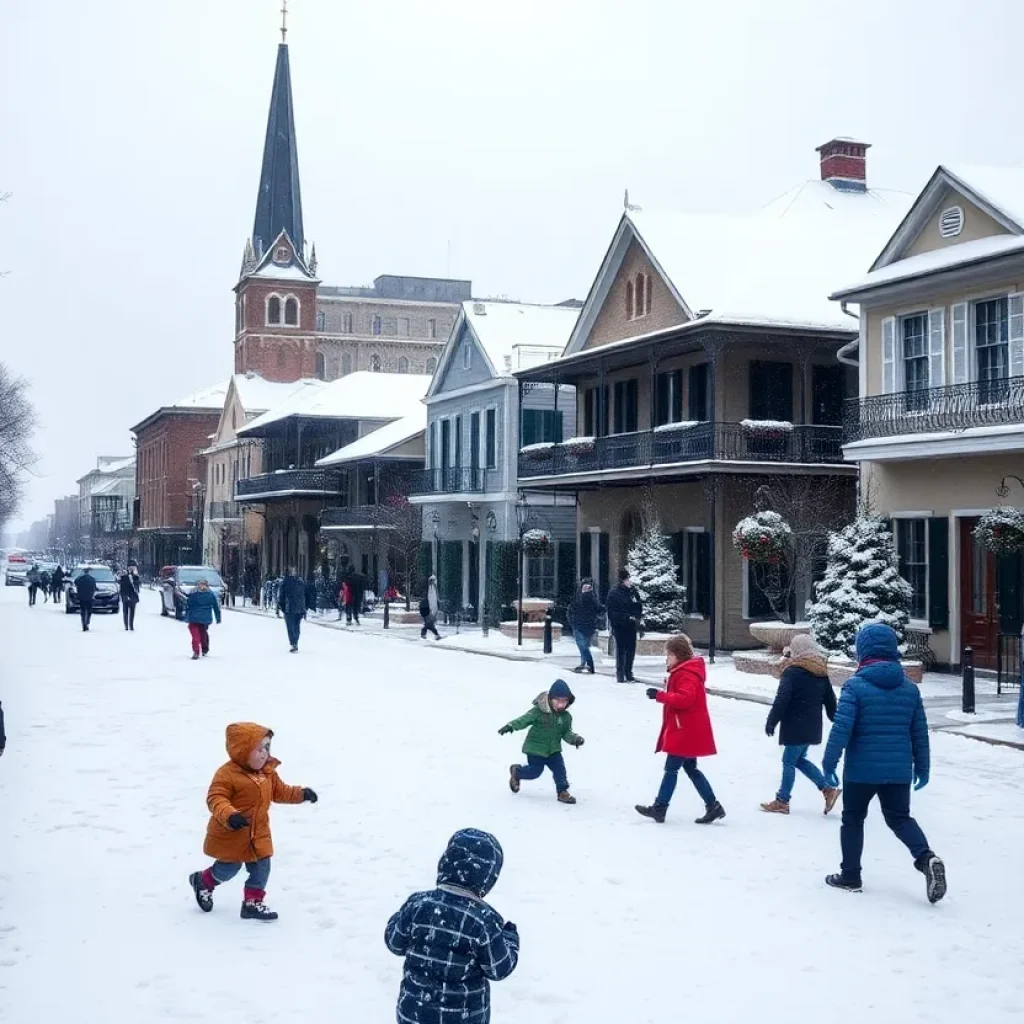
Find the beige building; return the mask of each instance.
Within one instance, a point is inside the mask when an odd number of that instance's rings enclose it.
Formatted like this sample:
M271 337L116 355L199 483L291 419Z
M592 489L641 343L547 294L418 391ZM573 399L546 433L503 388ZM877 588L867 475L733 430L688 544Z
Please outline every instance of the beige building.
M1002 501L997 492L1007 475L1024 476L1024 169L939 167L865 276L835 293L834 298L860 304L859 399L847 409L843 457L860 468L863 493L876 509L892 518L904 576L913 588L912 626L928 633L931 650L939 663L958 664L964 646L971 645L977 665L996 667L1001 634L1019 634L1022 620L1021 557L995 558L971 535L979 514ZM1024 485L1009 478L1008 504L1024 506Z

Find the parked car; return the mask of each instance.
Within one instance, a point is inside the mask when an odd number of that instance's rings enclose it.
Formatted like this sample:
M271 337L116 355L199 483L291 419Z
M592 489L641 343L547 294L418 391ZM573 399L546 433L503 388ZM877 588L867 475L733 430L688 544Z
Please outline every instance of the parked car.
M93 609L95 613L106 612L117 613L120 609L120 601L118 581L113 572L107 565L89 563L75 566L71 574L71 579L65 601L65 609L68 614L78 613L79 604L76 586L77 580L87 567L97 584L93 605Z
M162 568L158 586L161 596L161 615L166 616L172 615L179 620L184 618L184 610L188 595L192 593L201 579L205 579L223 604L226 598L226 587L218 571L210 566L170 566Z
M25 577L30 567L28 560L22 554L10 554L7 558L7 565L5 573L5 586L23 586L25 583Z

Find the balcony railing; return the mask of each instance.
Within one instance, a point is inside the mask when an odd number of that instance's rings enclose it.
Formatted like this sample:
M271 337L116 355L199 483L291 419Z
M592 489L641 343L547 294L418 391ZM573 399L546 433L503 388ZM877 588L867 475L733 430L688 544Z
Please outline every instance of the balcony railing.
M326 508L321 514L321 527L338 529L351 528L365 529L370 527L387 528L393 526L396 517L394 510L385 505L361 505L355 506Z
M687 428L665 431L645 431L595 438L591 445L560 444L544 449L535 449L519 454L518 471L520 479L593 472L611 469L625 469L714 460L784 463L842 463L841 428L837 426L796 425L789 431L749 428L737 423L718 423L702 422Z
M424 495L438 493L475 493L482 492L484 488L484 471L479 468L461 468L427 469L414 471L411 477L409 494L414 495Z
M264 496L284 496L307 495L314 496L337 495L341 490L341 475L336 471L317 469L290 469L263 474L236 482L235 499L243 499Z
M847 400L844 411L844 441L849 442L876 437L888 437L912 434L957 431L978 427L1024 424L1024 377L1018 376L996 380L952 385L910 392L904 392Z
M209 512L208 517L211 521L226 520L239 518L240 514L238 503L235 501L214 501L209 503Z

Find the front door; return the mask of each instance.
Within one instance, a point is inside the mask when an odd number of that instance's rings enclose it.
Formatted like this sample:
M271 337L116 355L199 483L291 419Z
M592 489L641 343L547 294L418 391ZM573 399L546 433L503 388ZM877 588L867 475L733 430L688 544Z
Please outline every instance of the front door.
M996 558L972 536L978 519L959 519L960 560L961 644L973 648L975 667L996 669L998 633L998 612L996 598Z

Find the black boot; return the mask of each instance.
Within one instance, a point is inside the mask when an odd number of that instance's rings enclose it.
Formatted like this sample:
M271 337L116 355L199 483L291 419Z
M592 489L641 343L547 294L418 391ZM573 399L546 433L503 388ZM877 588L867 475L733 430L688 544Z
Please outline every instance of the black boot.
M850 879L839 873L826 875L825 881L828 886L849 892L862 892L862 884L860 880Z
M509 782L510 788L513 793L519 793L521 784L519 777L519 764L514 764L510 766L510 775Z
M278 919L278 914L272 911L259 899L248 898L244 900L241 906L240 915L241 919L249 919L261 921L274 921Z
M947 890L945 867L944 863L939 857L929 850L920 856L915 862L915 867L925 875L927 897L930 903L935 904L943 898Z
M588 665L586 671L590 674L595 674L595 669L594 665L590 664L592 665Z
M582 674L585 670L585 666L581 664L581 665L572 668L571 671L576 674Z
M642 816L649 818L658 823L664 823L666 818L667 806L665 805L654 804L649 806L635 805L635 810Z
M726 816L724 809L718 801L706 806L705 814L699 818L695 819L695 823L702 824L709 824Z
M194 893L197 903L202 911L209 912L213 910L213 890L205 888L202 881L202 872L195 872L189 875L189 881Z

